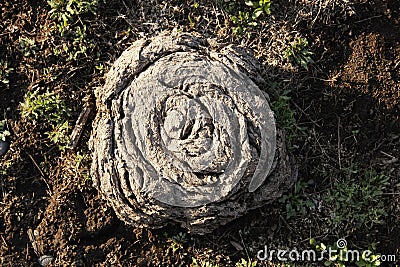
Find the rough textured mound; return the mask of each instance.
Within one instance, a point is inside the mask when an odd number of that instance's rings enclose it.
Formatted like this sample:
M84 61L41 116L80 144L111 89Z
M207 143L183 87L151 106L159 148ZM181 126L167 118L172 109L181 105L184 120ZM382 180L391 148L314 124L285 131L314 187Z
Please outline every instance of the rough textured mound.
M105 86L96 92L98 113L94 123L91 144L93 153L92 174L95 185L114 208L118 216L127 223L143 227L161 227L172 220L196 233L206 233L280 196L292 183L296 176L296 171L286 152L281 132L276 129L274 116L268 104L268 96L257 87L265 82L257 73L258 67L253 58L244 51L232 46L214 48L206 41L188 34L165 33L150 40L139 40L121 55L108 74Z

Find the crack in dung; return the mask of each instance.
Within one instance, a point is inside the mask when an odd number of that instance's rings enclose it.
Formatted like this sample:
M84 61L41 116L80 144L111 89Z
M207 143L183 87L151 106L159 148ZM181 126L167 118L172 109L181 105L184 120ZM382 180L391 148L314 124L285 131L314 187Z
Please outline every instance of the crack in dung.
M138 71L133 73L127 74L128 75L122 82L121 80L121 84L117 84L115 87L117 88L114 92L107 97L105 101L106 104L111 104L112 100L119 98L121 92L134 80L137 75L153 66L157 61L166 56L173 54L177 52L183 52L183 50L179 51L180 50L176 51L168 51L158 56L152 61L147 62L143 62L138 68Z

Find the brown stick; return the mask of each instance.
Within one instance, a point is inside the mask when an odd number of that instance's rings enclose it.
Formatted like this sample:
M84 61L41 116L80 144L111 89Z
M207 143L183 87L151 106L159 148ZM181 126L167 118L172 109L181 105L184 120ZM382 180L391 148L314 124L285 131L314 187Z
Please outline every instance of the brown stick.
M90 106L86 106L82 111L79 116L75 126L72 132L70 137L71 141L69 146L70 146L71 149L75 149L78 144L79 141L86 123L91 111L91 107Z

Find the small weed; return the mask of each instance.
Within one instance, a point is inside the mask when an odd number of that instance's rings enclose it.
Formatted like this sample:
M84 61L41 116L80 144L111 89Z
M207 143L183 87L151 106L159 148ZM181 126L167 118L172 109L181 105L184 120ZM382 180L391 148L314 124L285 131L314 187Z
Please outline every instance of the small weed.
M381 263L380 260L381 255L375 252L376 250L376 244L372 243L368 248L368 250L352 250L347 248L347 244L344 246L338 247L338 244L330 245L326 245L322 243L317 242L313 237L310 241L310 245L315 246L316 250L321 252L321 256L323 254L322 251L328 252L329 256L325 259L324 266L329 266L346 267L348 263L353 263L360 267L367 267L380 266ZM363 253L367 251L370 253Z
M236 263L235 267L256 267L257 263L257 261L247 260L246 260L242 258L239 262Z
M346 169L344 177L334 183L332 189L329 190L327 198L328 206L332 208L330 222L333 225L337 227L346 224L357 228L364 227L370 228L374 225L382 223L384 218L387 214L385 210L385 204L383 198L383 193L389 183L388 182L389 178L383 174L379 174L372 170L359 171L354 165L352 168Z
M305 194L304 190L307 186L307 183L303 181L298 181L292 190L284 195L279 199L279 202L285 204L286 212L286 218L289 219L297 215L305 215L308 211L310 209L315 207L315 204L311 200L307 198L307 194Z
M308 68L308 64L313 62L311 55L313 55L313 53L307 50L308 46L308 42L307 39L303 38L298 38L297 40L290 44L290 48L289 46L283 53L283 56L285 60L289 60L293 59L297 64L306 69Z
M0 140L2 141L6 141L6 138L12 134L6 129L6 122L7 121L3 120L1 121L0 122Z
M190 29L193 29L195 26L195 22L193 18L192 18L190 14L188 16L189 25Z
M73 34L74 37L72 49L68 51L68 56L67 60L77 60L77 58L81 55L87 56L87 53L88 49L93 48L94 44L92 40L88 40L87 37L87 30L85 25L81 26L83 27L77 26L75 27L75 31Z
M83 57L88 57L95 45L94 41L88 37L88 28L84 21L79 16L83 14L95 14L98 5L101 0L52 0L48 1L51 8L51 17L55 22L55 27L53 27L54 32L59 33L62 38L58 39L57 34L54 36L56 41L52 43L57 44L52 48L54 56L61 56L67 61L76 61Z
M0 171L0 175L4 175L5 176L7 175L7 171L8 171L12 164L12 161L11 160L8 160L1 162Z
M87 162L88 164L88 161L89 155L85 154L81 154L79 151L76 155L75 162L75 168L78 169L82 166L86 164Z
M38 90L27 92L24 102L20 104L21 116L24 118L41 122L50 125L52 129L46 133L51 141L59 145L59 150L64 150L69 142L68 132L70 129L67 119L69 115L69 110L66 105L65 101L61 99L59 95L49 92L48 91L42 94L39 93L39 88Z
M297 134L297 130L305 130L297 126L296 121L294 115L295 115L294 111L290 108L290 101L291 99L289 95L291 91L289 90L282 91L276 88L276 84L271 85L272 89L271 99L272 97L271 105L271 109L275 112L276 121L279 127L285 131L287 146L289 150L292 149L292 142L294 138L295 138Z
M11 68L8 66L8 62L3 60L4 59L0 59L0 83L7 84L9 83L8 76L9 78L9 74L13 71L13 68Z
M179 243L186 243L188 242L187 235L188 234L184 233L181 232L171 238L172 241Z
M35 53L39 50L34 39L32 39L25 37L20 37L19 42L20 50L22 54L26 57L27 57L37 54Z
M263 14L271 15L271 1L269 0L260 0L258 1L246 1L245 3L246 5L251 7L255 9L252 12L252 19L255 20L261 16Z
M56 144L59 144L59 149L61 150L65 150L70 142L69 132L71 128L67 120L65 122L55 125L51 131L46 132L46 133L51 141Z
M45 122L49 122L53 124L58 124L64 121L64 118L69 115L69 110L66 106L65 102L61 99L59 95L47 91L41 95L38 88L37 90L27 92L24 102L20 104L21 116L28 119L35 120L41 120Z
M252 22L250 17L250 13L246 11L239 11L238 15L234 15L230 17L230 18L233 23L237 25L237 26L233 28L233 34L237 36L237 35L241 35L247 31L248 30L248 26L255 26L256 24Z
M170 247L174 253L178 250L181 249L183 249L183 244L184 244L188 242L187 235L188 234L180 232L179 234L175 235L170 238L168 238L168 234L166 233L164 234L168 239L167 243L168 242L170 243Z
M95 69L99 71L100 74L102 74L106 71L106 67L103 65L105 64L99 63L99 65L97 65L96 64Z
M50 66L51 67L45 68L43 70L43 76L46 81L55 81L57 79L57 75L55 75L55 71L54 67Z
M91 165L89 163L90 155L86 152L80 152L78 151L75 157L75 170L80 173L76 173L84 178L84 182L85 181L91 180L89 173L89 171L87 168L87 166Z
M81 26L74 26L73 31L71 30L65 37L71 40L66 40L58 47L53 47L53 54L56 56L64 56L67 61L74 61L78 60L82 56L88 56L88 51L95 46L94 41L87 38L87 29L85 25ZM69 42L73 45L68 45Z
M52 168L52 163L50 157L44 154L43 155L43 162L42 160L39 164L40 168L44 174L48 175L50 172Z
M192 258L192 262L190 266L191 267L220 267L220 265L211 260L203 260L201 259L197 260L196 258Z
M86 43L87 42L79 44L80 45L75 46L73 50L68 52L67 60L70 61L76 60L82 55L87 56L87 52L88 48L91 48L95 45L91 44L88 45L84 43Z
M91 13L95 14L96 10L99 0L50 0L46 2L51 6L50 18L57 21L57 27L59 31L63 36L65 30L69 28L70 24L73 24L75 20L75 16L86 13Z
M230 20L237 26L232 29L234 35L242 35L247 31L249 27L254 27L258 25L257 21L263 14L267 15L271 15L271 0L260 0L258 1L245 1L246 6L252 8L248 11L244 10L245 11L239 10L237 14L232 14L237 9L234 2L229 3L225 8L226 12L231 13Z

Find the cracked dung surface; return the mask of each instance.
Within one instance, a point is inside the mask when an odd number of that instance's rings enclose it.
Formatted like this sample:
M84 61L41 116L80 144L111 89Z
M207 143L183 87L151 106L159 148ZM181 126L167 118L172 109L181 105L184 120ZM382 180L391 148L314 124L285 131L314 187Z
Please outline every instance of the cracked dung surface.
M130 224L145 227L161 227L172 220L196 233L206 233L242 215L248 210L256 208L280 196L282 192L290 186L296 176L296 169L286 153L281 131L276 129L274 115L268 104L268 96L257 87L264 84L255 61L246 51L230 46L212 49L206 41L191 35L164 33L149 40L139 40L122 54L108 74L105 86L96 92L98 113L94 123L91 144L93 155L92 174L96 186L111 204L120 218Z

